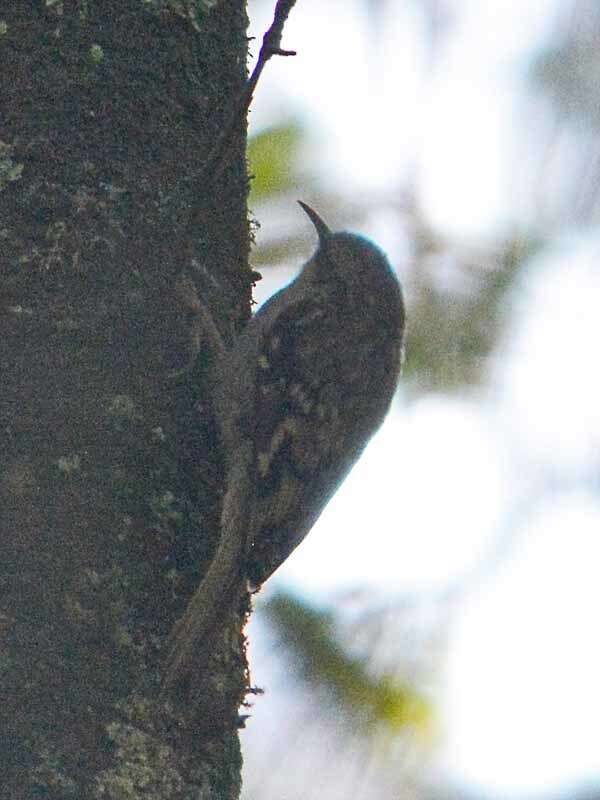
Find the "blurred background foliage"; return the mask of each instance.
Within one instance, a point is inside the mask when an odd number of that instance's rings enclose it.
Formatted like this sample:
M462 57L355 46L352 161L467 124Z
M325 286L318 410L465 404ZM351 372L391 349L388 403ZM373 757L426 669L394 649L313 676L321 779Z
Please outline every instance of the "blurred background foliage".
M273 126L251 136L248 143L248 161L252 180L251 189L251 203L258 203L262 200L292 191L297 185L298 180L297 169L298 150L303 134L301 123L290 121Z
M263 612L279 634L282 643L291 655L296 670L308 684L320 691L324 702L338 715L344 714L348 727L359 728L368 736L376 729L379 734L396 735L411 726L421 733L425 733L431 720L431 709L426 699L418 694L413 687L390 674L382 675L372 674L372 666L364 654L352 655L344 644L349 637L343 634L343 625L336 621L333 611L316 609L289 593L279 592L263 606Z
M273 106L263 114L263 123L251 132L248 149L249 172L253 177L250 204L257 221L272 220L254 250L253 263L267 279L277 267L297 268L299 250L309 251L303 219L288 216L297 198L303 198L339 227L363 231L367 221L380 218L395 227L403 246L401 275L410 308L407 354L400 400L405 406L426 395L471 395L492 390L490 377L495 358L506 343L531 265L570 235L592 233L599 217L600 151L600 5L594 0L548 1L546 15L552 22L545 40L533 43L520 64L520 89L514 123L525 131L514 151L508 183L515 188L515 202L502 224L478 237L440 230L431 219L419 185L419 150L405 179L381 192L356 192L320 179L312 158L319 138L311 115L288 99L289 116ZM361 595L357 586L355 598L338 598L328 609L281 590L258 606L267 644L257 650L281 661L282 684L272 692L289 691L296 717L295 735L283 725L276 754L249 752L246 798L395 797L436 800L493 796L422 778L436 740L436 710L431 687L443 655L455 601L442 592L429 604L424 624L421 605ZM364 0L351 6L355 13L360 6L364 37L372 37L371 59L364 69L381 69L376 52L391 13L419 16L425 65L421 89L427 94L438 65L437 54L456 44L464 0ZM321 743L333 735L340 744L339 764L310 772ZM249 7L250 14L266 20L274 3L255 0ZM594 789L571 788L565 797L595 799ZM402 125L403 108L393 110L382 125ZM289 771L300 764L305 774L290 781ZM298 745L299 728L312 746ZM268 88L264 84L258 88L257 105ZM303 42L295 39L287 43L301 51ZM280 65L273 61L268 69L276 72ZM392 639L404 646L389 647Z

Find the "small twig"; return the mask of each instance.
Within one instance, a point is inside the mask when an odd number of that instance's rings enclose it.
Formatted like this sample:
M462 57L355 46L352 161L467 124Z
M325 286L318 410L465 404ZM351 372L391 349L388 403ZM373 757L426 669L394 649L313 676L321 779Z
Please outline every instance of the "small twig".
M246 87L244 107L245 112L249 107L255 88L266 63L273 55L288 56L296 56L296 51L281 49L281 41L284 25L291 10L295 4L296 0L278 0L274 14L273 22L263 37L263 42L256 65Z
M215 183L225 165L225 157L234 137L236 131L251 105L255 89L266 63L273 55L292 56L296 55L296 51L281 49L281 40L284 26L290 12L297 0L277 0L273 21L263 37L263 41L255 67L239 97L235 102L232 114L222 130L207 158L194 180L193 197L206 196L208 186ZM197 223L198 206L196 203L190 210L185 231L181 239L179 264L190 261L192 232Z
M206 197L208 187L216 182L225 165L225 157L234 137L235 133L248 110L251 104L256 86L267 62L273 55L288 56L296 56L296 51L281 49L281 40L284 26L290 12L297 0L277 0L273 22L263 37L263 41L255 67L239 97L235 102L232 113L217 139L205 162L193 182L192 197ZM190 210L185 230L181 238L178 264L190 262L192 233L196 225L199 207L196 202Z
M251 104L256 86L267 62L273 55L286 56L296 56L296 51L281 49L281 40L285 23L290 12L295 4L296 0L277 0L273 21L271 25L263 37L263 41L256 65L249 78L229 120L208 157L198 177L198 182L205 186L207 181L213 181L219 175L224 164L224 157L231 142L233 133L247 112Z

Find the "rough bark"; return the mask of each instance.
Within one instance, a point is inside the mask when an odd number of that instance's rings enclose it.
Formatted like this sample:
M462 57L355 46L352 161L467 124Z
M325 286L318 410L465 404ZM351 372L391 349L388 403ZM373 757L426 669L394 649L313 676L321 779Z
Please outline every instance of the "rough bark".
M207 565L215 543L222 485L221 458L212 426L202 354L194 371L173 380L168 373L189 360L189 321L173 290L176 275L189 265L226 338L248 315L251 283L246 209L245 130L238 130L217 183L194 181L242 88L245 76L246 20L243 0L222 0L207 12L203 0L13 0L0 4L0 548L0 798L235 798L239 792L238 706L246 691L247 671L242 632L243 608L229 617L207 669L168 703L157 701L163 643Z

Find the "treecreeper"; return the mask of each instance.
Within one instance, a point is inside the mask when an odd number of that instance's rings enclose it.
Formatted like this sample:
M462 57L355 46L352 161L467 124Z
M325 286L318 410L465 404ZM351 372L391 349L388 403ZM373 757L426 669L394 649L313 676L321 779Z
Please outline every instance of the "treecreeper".
M252 318L231 349L226 351L207 310L201 306L201 317L215 350L214 406L226 459L226 479L219 543L210 567L168 640L162 690L167 690L194 671L196 652L208 649L218 618L250 586L256 591L301 543L382 422L390 406L400 374L406 314L400 284L382 250L366 238L349 232L332 232L314 210L300 202L318 233L318 249L291 283L271 297Z

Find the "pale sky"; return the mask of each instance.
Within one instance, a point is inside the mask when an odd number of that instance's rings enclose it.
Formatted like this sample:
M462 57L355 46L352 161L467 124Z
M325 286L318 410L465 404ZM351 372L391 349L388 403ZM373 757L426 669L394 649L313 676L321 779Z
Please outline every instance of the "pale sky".
M390 592L439 586L469 571L486 558L514 506L521 508L550 486L557 487L520 522L515 543L496 572L472 591L455 618L439 698L444 736L432 774L502 795L548 791L600 777L598 738L600 653L597 614L600 603L600 499L597 476L600 441L600 370L595 368L600 330L600 240L582 239L557 242L552 254L532 264L514 307L514 319L487 389L472 397L429 398L396 408L322 518L276 579L319 600L351 586L389 586ZM308 166L355 203L362 193L385 197L420 158L418 176L429 217L440 229L470 237L487 234L520 206L511 181L516 130L530 121L516 117L514 95L530 47L553 28L554 0L461 0L454 31L422 96L425 53L419 35L419 18L410 2L387 5L410 10L390 15L373 48L357 3L297 0L282 46L299 50L298 58L271 61L251 118L257 127L284 109L306 115L321 145ZM373 220L370 234L394 257L398 255L397 235L384 220ZM268 14L251 10L258 34L268 23ZM273 694L259 702L255 715L274 713L259 704L278 702ZM267 236L269 219L260 219ZM380 509L374 524L371 506Z

